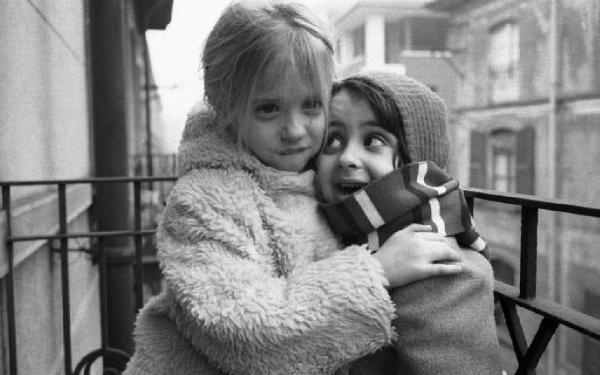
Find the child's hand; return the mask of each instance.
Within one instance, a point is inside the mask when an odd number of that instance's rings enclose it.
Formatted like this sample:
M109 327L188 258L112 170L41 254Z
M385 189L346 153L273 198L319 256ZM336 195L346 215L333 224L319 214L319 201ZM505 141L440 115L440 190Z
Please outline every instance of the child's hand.
M373 256L380 261L391 288L402 286L419 280L435 276L456 274L462 271L461 265L457 264L461 259L457 250L451 246L445 237L438 233L431 232L431 226L418 224L412 224L397 232L388 239Z

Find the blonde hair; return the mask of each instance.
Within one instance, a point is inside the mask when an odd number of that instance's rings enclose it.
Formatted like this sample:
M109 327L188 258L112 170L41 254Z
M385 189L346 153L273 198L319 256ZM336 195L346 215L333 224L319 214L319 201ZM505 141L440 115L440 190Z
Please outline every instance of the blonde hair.
M229 129L237 136L244 131L242 120L250 105L249 100L268 72L270 82L287 82L295 75L305 79L308 87L319 93L323 108L327 110L331 87L334 73L333 50L328 30L319 18L301 4L281 1L235 1L225 9L206 40L202 57L205 97L216 113L218 122Z

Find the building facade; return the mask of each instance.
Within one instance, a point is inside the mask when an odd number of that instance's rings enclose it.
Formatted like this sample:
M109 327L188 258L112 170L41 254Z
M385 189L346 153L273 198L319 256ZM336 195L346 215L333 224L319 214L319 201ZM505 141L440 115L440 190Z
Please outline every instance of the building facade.
M0 77L2 84L0 96L0 181L70 179L98 176L132 175L131 156L143 151L147 140L145 87L150 86L151 72L145 71L145 30L151 28L163 29L169 23L172 1L102 0L61 1L1 1L0 8L4 21L0 25ZM0 373L39 374L65 374L62 327L63 320L60 255L57 251L58 241L34 241L14 243L14 327L7 315L7 273L9 269L6 246L7 228L6 208L3 204L0 218ZM86 354L101 347L98 264L91 255L92 245L87 239L70 240L68 256L72 368ZM128 193L93 190L89 184L73 184L66 189L66 212L68 231L78 233L89 231L92 225L105 226L132 220L131 214L118 207L128 198ZM11 236L57 233L59 229L57 190L55 186L15 187L11 189ZM127 311L127 306L117 307L115 313L128 317L124 334L130 336L135 310ZM16 361L12 361L7 332L13 327L16 333ZM94 203L99 222L92 222L90 211ZM100 367L94 367L94 373L101 373Z
M426 0L392 1L379 0L377 1L357 1L350 8L331 18L335 31L335 48L341 76L367 70L389 70L408 75L423 82L449 103L454 102L457 73L446 47L446 38L448 23L448 14L425 8Z
M459 67L455 99L451 106L451 129L453 141L453 173L466 185L512 193L533 194L546 198L558 198L596 207L600 207L600 168L600 2L593 0L439 0L427 5L430 10L447 12L449 24L447 46L455 66ZM600 255L596 245L600 239L600 222L566 214L555 214L541 210L540 214L538 242L538 289L541 296L600 319ZM519 210L487 203L476 206L475 217L478 226L490 242L496 278L516 286L519 281ZM546 374L577 374L588 375L600 373L600 344L562 327L542 358L539 372ZM524 314L522 318L525 329L531 332L540 320ZM501 329L501 342L508 353L512 351L509 336Z

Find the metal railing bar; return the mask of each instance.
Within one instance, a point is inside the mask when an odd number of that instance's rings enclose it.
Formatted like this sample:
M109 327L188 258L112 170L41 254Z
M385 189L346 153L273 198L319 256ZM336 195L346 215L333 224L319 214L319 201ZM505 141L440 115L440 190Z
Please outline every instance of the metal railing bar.
M553 199L545 198L541 202L540 197L531 195L499 192L500 191L471 188L465 188L464 193L466 198L477 198L502 203L510 204L559 212L575 214L585 216L600 217L600 208L590 207L586 205L559 199Z
M143 282L142 247L142 237L139 233L134 236L135 258L135 292L136 312L143 307ZM134 229L137 233L141 228L141 182L137 181L134 184Z
M121 176L123 177L94 177L75 179L61 179L39 180L6 180L0 181L0 186L10 185L13 186L49 185L66 184L79 184L102 183L129 183L137 181L148 182L153 182L176 181L178 177L174 176L139 176L131 177Z
M559 323L574 330L597 340L600 340L600 320L568 307L560 305L547 299L539 297L532 299L525 299L519 298L519 289L515 287L496 280L495 283L495 292L503 297L509 299L519 306L545 317L553 318Z
M6 281L7 307L8 329L9 353L9 370L11 375L17 375L17 363L16 340L16 320L15 313L14 290L14 244L11 242L7 242L6 245L7 253L8 271L5 277ZM1 186L2 194L2 208L5 212L6 218L6 236L10 238L12 230L11 221L12 217L11 208L11 197L10 186L6 185Z
M528 345L523 330L520 319L517 312L515 303L509 299L501 295L500 294L499 299L505 319L515 354L519 363L522 361L527 351Z
M23 236L8 237L5 241L12 242L19 242L43 240L65 239L74 238L86 238L102 237L106 238L110 237L129 236L133 236L137 234L144 235L153 235L157 231L154 229L144 229L139 231L131 230L98 231L92 232L76 232L61 234L59 233L55 234Z
M537 266L537 238L538 216L538 209L530 207L523 207L521 213L521 226L520 277L520 298L534 298L536 294Z
M84 356L75 368L74 375L80 375L82 370L85 375L90 374L90 369L92 365L97 359L101 357L105 358L108 356L114 356L119 357L121 361L126 362L130 359L130 355L126 352L122 350L114 348L107 347L98 349L91 352ZM108 369L105 368L103 373L107 374L112 373L116 374L118 371L112 368Z
M143 255L142 260L142 264L147 265L159 265L159 262L156 256L154 255Z
M107 319L108 315L107 304L107 281L106 277L107 273L107 262L104 244L104 238L100 237L97 241L99 261L99 283L100 299L101 331L101 349L105 350L108 344L108 332Z
M469 208L469 211L472 217L474 214L474 200L473 196L465 196L465 199Z
M516 373L517 375L522 374L528 374L533 373L533 371L537 366L540 359L557 329L559 323L552 318L544 317L537 332L534 337L530 346L524 358L520 363Z
M70 300L69 277L68 244L68 238L60 238L61 280L62 303L63 311L63 335L64 357L65 374L70 375L72 371L71 348L70 312ZM67 233L67 229L66 184L60 183L58 186L59 224L59 233L63 234Z

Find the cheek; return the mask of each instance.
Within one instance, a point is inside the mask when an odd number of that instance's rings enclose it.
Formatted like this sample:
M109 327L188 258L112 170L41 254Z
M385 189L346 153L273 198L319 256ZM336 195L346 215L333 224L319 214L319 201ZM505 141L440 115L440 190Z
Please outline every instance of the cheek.
M333 156L324 155L319 158L317 164L317 174L319 183L322 189L328 189L331 184L331 180L333 176L333 172L335 164L335 160Z
M270 145L270 140L275 139L271 136L267 135L257 127L252 128L248 128L244 135L243 133L241 139L243 145L252 153L256 155L261 155Z
M313 119L311 123L310 130L313 139L315 143L317 143L316 147L320 147L323 141L325 136L326 128L325 119L323 115L321 115L318 117Z
M371 175L372 179L376 179L380 178L389 173L395 170L394 155L391 154L379 155L371 161Z

